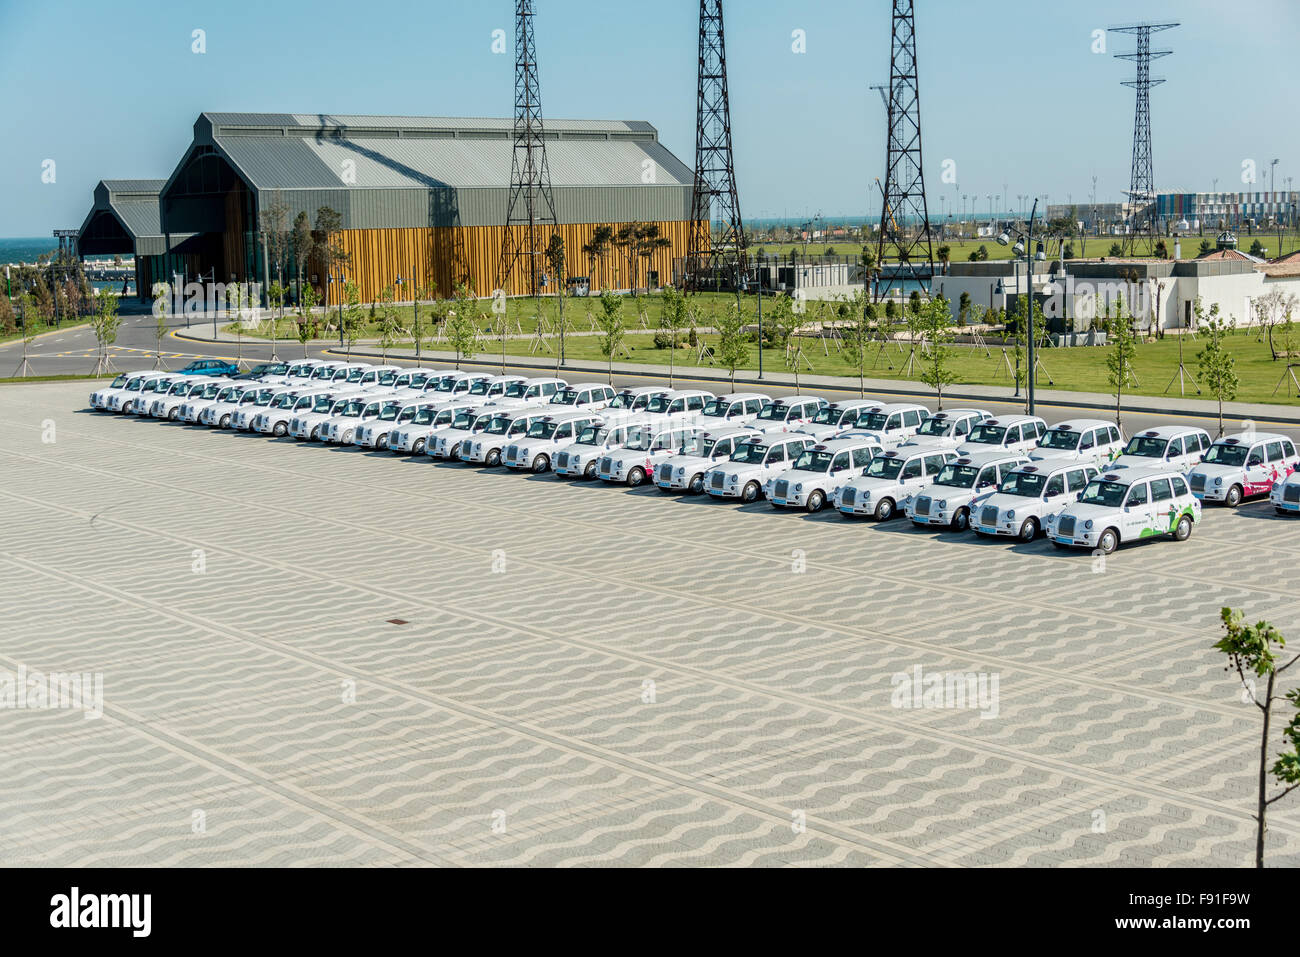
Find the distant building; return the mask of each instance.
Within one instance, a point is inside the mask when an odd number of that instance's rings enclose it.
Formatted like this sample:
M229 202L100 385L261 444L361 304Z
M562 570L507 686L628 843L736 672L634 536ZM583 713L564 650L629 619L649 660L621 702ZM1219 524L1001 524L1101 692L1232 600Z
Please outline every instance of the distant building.
M1250 191L1237 192L1158 193L1156 199L1156 211L1159 218L1171 222L1185 219L1195 228L1217 228L1220 222L1234 226L1251 221L1257 224L1281 222L1293 225L1297 220L1297 212L1300 205L1300 191Z

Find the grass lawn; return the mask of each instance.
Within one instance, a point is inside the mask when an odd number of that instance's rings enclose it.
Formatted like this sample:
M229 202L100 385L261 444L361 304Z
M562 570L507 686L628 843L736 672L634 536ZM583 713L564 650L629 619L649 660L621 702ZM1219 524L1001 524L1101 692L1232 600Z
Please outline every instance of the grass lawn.
M1300 405L1294 387L1279 389L1276 396L1270 395L1285 371L1286 361L1272 361L1266 344L1258 341L1254 330L1242 330L1229 336L1228 348L1236 358L1236 370L1240 383L1236 401ZM1040 388L1113 394L1106 365L1109 347L1048 348L1039 351L1041 362L1037 381ZM1178 336L1167 336L1160 341L1140 344L1133 369L1139 384L1127 386L1124 392L1152 396L1163 395L1178 367ZM1014 384L1003 363L1001 351L990 342L991 356L971 346L952 345L951 369L958 375L958 383L1007 387L1010 394ZM800 373L857 378L857 369L831 344L825 350L820 339L808 338L802 349L812 369L801 363ZM925 359L917 354L917 371L904 376L908 345L903 341L901 350L893 344L877 362L878 343L872 345L865 373L866 378L919 381L919 366ZM652 336L631 333L625 339L630 355L620 354L618 361L668 365L668 351L654 348ZM566 338L567 359L605 362L598 337ZM767 372L787 372L784 349L764 348L763 366ZM1184 363L1190 374L1197 375L1196 355L1205 342L1203 338L1184 341ZM695 349L678 349L677 362L678 369L697 368ZM527 342L507 341L507 354L528 354ZM757 370L757 345L750 346L751 360L739 368ZM1186 396L1197 397L1194 384L1188 382ZM481 360L499 353L499 349L478 354ZM706 335L699 338L713 345L717 337ZM1009 349L1007 355L1014 367L1015 353ZM1176 382L1169 395L1180 395ZM1198 398L1212 399L1207 392Z
M65 321L59 326L40 324L36 325L34 331L35 335L42 335L49 332L66 331L89 325L89 320ZM22 340L24 334L20 329L12 332L6 332L0 331L0 344ZM33 347L38 343L34 342Z

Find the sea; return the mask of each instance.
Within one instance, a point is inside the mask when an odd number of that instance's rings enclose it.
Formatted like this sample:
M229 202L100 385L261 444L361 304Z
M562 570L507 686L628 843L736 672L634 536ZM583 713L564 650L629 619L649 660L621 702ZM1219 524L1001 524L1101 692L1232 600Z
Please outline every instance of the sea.
M58 246L57 240L52 237L42 238L0 238L0 264L35 263L41 254L52 254L57 252Z

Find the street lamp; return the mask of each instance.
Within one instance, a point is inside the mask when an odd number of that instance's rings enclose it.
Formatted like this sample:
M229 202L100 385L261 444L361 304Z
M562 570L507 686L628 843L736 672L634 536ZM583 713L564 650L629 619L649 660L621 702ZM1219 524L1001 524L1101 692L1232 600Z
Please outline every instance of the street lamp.
M1027 286L1026 312L1027 322L1026 336L1027 344L1026 354L1027 376L1027 414L1033 415L1035 408L1035 331L1033 327L1033 264L1035 260L1042 261L1046 258L1043 243L1038 241L1035 252L1031 255L1030 250L1033 245L1033 225L1038 203L1036 198L1029 219L1026 234L1021 235L1016 230L1017 240L1012 249L1016 256L1025 255ZM998 244L1005 246L1010 242L1011 236L1007 230L997 237Z

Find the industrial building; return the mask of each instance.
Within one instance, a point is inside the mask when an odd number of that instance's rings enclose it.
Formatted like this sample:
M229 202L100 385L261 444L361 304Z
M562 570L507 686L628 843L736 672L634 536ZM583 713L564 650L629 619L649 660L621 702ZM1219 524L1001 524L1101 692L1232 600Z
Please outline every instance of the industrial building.
M301 211L314 223L321 206L340 213L343 230L337 241L351 259L341 275L358 286L363 301L372 301L401 277L407 285L397 290L399 298L410 298L411 282L447 297L462 280L483 296L495 290L507 213L514 141L512 120L308 114L204 113L195 122L193 139L168 180L157 185L158 233L163 269L191 280L275 283L278 264L267 261L266 212L274 202L286 205L289 225ZM601 224L615 228L630 222L656 224L667 243L636 263L641 285L670 279L673 260L686 254L689 231L693 172L660 143L656 129L645 121L557 120L547 122L545 133L558 232L565 242L568 274L585 276L591 264L581 251ZM603 288L630 287L627 251L610 250L598 265ZM315 258L302 270L319 294L336 303L340 291ZM528 292L528 268L515 268L507 294ZM298 273L292 258L280 269L285 285Z
M79 259L91 256L119 256L124 260L133 258L135 267L135 287L140 298L148 296L154 282L166 281L168 274L168 241L160 226L159 194L165 180L133 180L102 180L95 186L92 207L78 231L76 249ZM179 245L190 237L178 233L172 238Z

